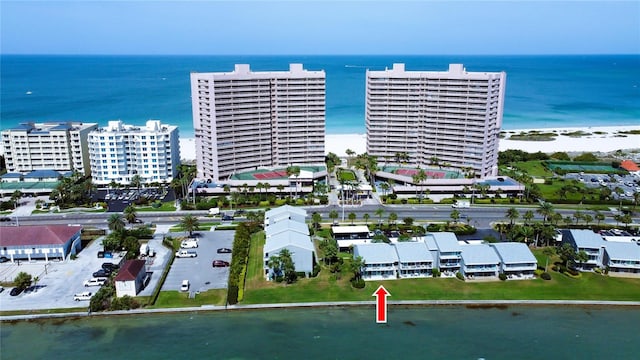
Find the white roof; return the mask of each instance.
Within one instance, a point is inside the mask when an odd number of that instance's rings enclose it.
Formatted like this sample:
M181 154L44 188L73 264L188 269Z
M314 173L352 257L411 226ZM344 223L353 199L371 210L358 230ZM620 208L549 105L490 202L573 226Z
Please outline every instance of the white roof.
M307 215L306 210L288 205L284 205L279 207L278 207L265 212L265 217L270 217L270 216L279 214L287 212L290 213L294 213L299 214L305 216Z
M397 254L392 245L384 243L371 243L373 244L354 245L354 256L361 256L364 260L365 264L392 264L398 262L398 258Z
M294 232L284 232L275 235L267 239L264 246L264 253L272 253L277 251L285 247L289 246L293 246L308 250L314 252L314 247L312 241L308 235L304 235Z
M461 245L462 251L461 257L465 265L479 265L500 264L500 259L495 250L491 246L484 244L474 244L470 245Z
M394 244L397 254L399 262L433 262L433 258L431 254L428 250L426 245L422 240L417 242L399 242Z
M526 244L522 243L514 242L500 242L490 244L490 246L494 247L500 258L504 264L531 263L537 263L537 260Z
M292 231L304 235L309 235L309 229L306 223L302 223L294 220L287 219L275 223L265 228L266 237L268 238L283 232Z
M623 260L640 261L640 245L634 242L606 242L605 250L611 260Z
M606 244L601 235L597 234L590 230L577 229L572 229L568 231L578 249L579 248L598 249Z
M425 236L431 236L434 240L439 251L448 253L451 252L459 252L462 250L458 242L457 238L455 234L450 232L437 232L433 233L429 233Z
M364 233L369 233L370 231L368 227L363 225L360 225L356 226L332 226L332 232L335 234L345 234Z

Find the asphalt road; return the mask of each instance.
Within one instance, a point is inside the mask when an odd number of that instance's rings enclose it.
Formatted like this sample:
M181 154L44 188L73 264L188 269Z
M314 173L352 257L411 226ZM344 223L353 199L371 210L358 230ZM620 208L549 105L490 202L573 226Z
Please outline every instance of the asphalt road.
M183 280L190 280L190 292L205 291L211 289L222 289L227 288L227 283L229 272L229 267L212 267L213 260L224 260L230 263L232 254L217 254L217 248L232 248L234 231L224 231L204 231L198 232L198 248L191 249L197 251L197 257L193 258L176 258L173 263L162 288L162 291L179 291Z
M451 220L450 214L453 210L450 205L365 205L361 206L344 206L345 222L348 222L348 215L351 211L356 214L358 221L362 221L362 214L368 213L371 221L377 221L378 217L374 214L379 207L385 210L381 220L386 221L391 212L396 213L400 222L403 218L410 217L422 222ZM44 220L49 224L73 224L90 225L103 228L107 228L107 219L110 213L71 213L65 214L32 215L27 217L20 217L19 221L21 225L28 225L41 224ZM458 209L461 215L460 221L466 222L466 217L470 217L470 223L478 228L490 228L491 223L497 221L504 221L508 207L474 206L470 208ZM148 213L144 212L138 213L138 217L144 221L159 224L174 224L179 222L183 216L190 214L198 216L203 221L211 219L205 217L207 211L178 211L176 212L158 212ZM305 208L310 216L314 211L320 213L324 221L329 221L329 211L334 210L338 211L340 221L342 217L342 207L334 206L314 206ZM541 216L535 212L536 208L517 207L522 215L526 210L534 210L534 220L542 220ZM555 210L565 216L571 216L576 210ZM615 223L612 219L613 214L609 212L604 212L609 223ZM0 226L15 226L15 221L0 223ZM636 213L633 217L634 223L640 222L640 218ZM586 210L581 210L584 214L593 212Z

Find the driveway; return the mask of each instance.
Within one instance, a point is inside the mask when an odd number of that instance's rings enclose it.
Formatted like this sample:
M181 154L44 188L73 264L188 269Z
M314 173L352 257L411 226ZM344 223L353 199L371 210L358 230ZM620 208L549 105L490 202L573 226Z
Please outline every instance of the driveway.
M212 260L223 260L231 262L231 254L217 254L217 248L232 248L235 231L223 231L204 231L198 232L198 238L199 246L195 249L198 255L194 258L176 258L162 287L162 291L179 291L183 280L189 280L190 284L190 291L196 292L200 292L212 289L223 289L227 288L228 277L229 273L229 267L219 268L212 267Z

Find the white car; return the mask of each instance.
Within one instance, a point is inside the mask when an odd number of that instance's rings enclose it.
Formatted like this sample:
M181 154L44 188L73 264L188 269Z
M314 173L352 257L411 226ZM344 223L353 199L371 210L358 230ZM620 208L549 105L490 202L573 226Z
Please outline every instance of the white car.
M184 249L192 248L196 248L198 247L198 243L197 240L193 239L188 239L181 242L181 248L186 248Z
M183 280L181 286L180 291L188 291L190 286L189 280Z
M197 257L197 253L193 250L181 250L175 253L175 257L180 258L193 257Z
M84 292L80 293L74 295L74 300L77 301L90 300L92 296L92 293L87 291L88 292Z
M96 286L103 286L105 283L107 279L105 278L92 278L88 280L86 280L84 281L84 285L85 287Z

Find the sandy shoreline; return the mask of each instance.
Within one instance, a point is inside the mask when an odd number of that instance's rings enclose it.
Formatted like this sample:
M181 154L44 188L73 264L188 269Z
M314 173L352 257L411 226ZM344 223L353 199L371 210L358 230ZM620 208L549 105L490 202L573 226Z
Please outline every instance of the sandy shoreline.
M524 129L502 130L507 136L524 132L534 131L549 132L555 131L558 135L551 141L525 141L504 139L500 139L500 151L515 149L531 152L543 151L548 153L557 151L572 152L608 152L623 149L633 149L640 148L640 134L636 135L627 134L623 136L617 133L624 131L635 130L640 131L640 125L636 126L579 127L569 128L539 129ZM325 140L325 148L327 153L332 152L340 156L345 156L347 148L358 154L366 152L366 134L327 134ZM195 160L195 138L180 138L181 158L185 160ZM592 134L580 137L571 137L560 134L574 132L581 131Z

